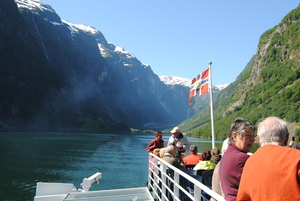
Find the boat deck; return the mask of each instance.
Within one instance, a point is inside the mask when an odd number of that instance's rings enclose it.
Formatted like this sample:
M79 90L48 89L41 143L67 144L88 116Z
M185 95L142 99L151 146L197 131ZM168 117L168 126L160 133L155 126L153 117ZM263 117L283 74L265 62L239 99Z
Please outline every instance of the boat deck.
M120 189L112 190L105 190L97 191L83 192L77 193L79 192L73 192L68 195L64 200L67 201L74 201L78 200L83 201L97 200L116 201L122 200L123 201L142 201L140 200L147 201L151 201L155 200L153 198L146 187L141 187L137 188Z
M216 193L202 183L203 180L188 174L181 169L178 169L160 158L150 153L149 152L148 181L148 185L144 187L108 190L88 191L92 184L99 181L101 177L101 173L99 172L88 178L84 178L82 185L83 189L77 189L72 183L57 183L39 182L37 183L36 194L33 201L88 201L95 200L118 201L152 201L156 200L161 201L166 201L170 200L179 201L183 200L194 201L198 201L207 200L211 197L218 201L225 201L225 199L220 195ZM153 161L153 156L155 160Z

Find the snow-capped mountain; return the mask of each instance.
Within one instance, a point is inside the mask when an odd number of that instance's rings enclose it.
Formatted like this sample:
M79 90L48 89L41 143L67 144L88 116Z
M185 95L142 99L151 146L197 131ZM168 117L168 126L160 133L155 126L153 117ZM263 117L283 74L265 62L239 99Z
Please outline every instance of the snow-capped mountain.
M158 77L160 78L160 80L167 85L181 85L189 87L191 83L191 79L180 77L172 76L168 76L162 75Z
M26 0L28 1L20 0L15 0L15 2L19 8L21 7L26 8L31 10L35 10L48 11L54 13L55 13L55 12L50 5L44 4L39 0Z
M169 76L161 75L163 76L159 76L160 80L166 84L167 85L181 85L185 86L190 87L191 81L191 79L181 77L173 76ZM220 90L220 91L226 88L229 84L222 84L218 85L213 85L213 88L216 89Z
M107 41L101 32L93 27L81 24L74 24L61 18L50 5L43 4L40 0L15 0L15 5L9 0L3 0L12 9L3 8L3 4L0 5L0 24L3 24L0 40L6 40L0 48L6 53L0 56L8 58L6 66L10 66L11 76L6 76L7 79L22 80L22 97L26 97L18 105L14 105L15 100L8 98L0 101L7 103L5 111L0 116L8 120L1 122L8 128L16 125L24 130L62 130L91 129L97 132L101 130L125 131L130 128L162 130L166 128L170 128L191 117L198 111L192 107L188 108L188 100L190 79L171 76L161 76L161 79L153 72L150 65L141 62L129 51L113 43ZM14 97L14 88L19 89L19 81L13 86L6 86L10 89L4 97ZM90 128L87 123L97 118L98 127ZM207 101L203 101L201 109L205 107ZM106 126L108 122L112 123L112 127ZM24 122L21 127L17 122ZM37 83L31 81L37 79ZM17 108L14 112L11 108ZM10 33L19 33L14 35Z
M143 63L128 50L112 42L108 42L99 29L83 24L74 24L61 18L50 5L44 4L39 0L15 0L16 5L10 0L1 0L0 8L0 24L5 25L1 28L0 41L5 39L7 46L1 45L0 50L5 50L1 56L7 60L12 74L6 79L22 80L22 86L27 86L22 91L22 97L26 97L17 105L13 105L14 101L8 98L0 101L7 103L6 109L0 116L8 120L3 122L7 128L20 122L26 122L21 126L15 126L27 130L41 130L45 128L49 130L90 129L97 131L106 129L113 130L121 128L123 132L130 128L162 130L173 127L195 114L194 110L188 107L188 98L189 88L181 85L172 86L164 84L152 70L150 65ZM16 97L11 93L15 91L12 86L6 86L10 89L4 97ZM90 128L87 122L97 120L97 127ZM18 108L13 113L10 108ZM112 123L112 127L107 126L108 122ZM20 82L15 82L17 89ZM38 84L32 81L38 79ZM23 69L27 70L23 76ZM95 118L91 120L91 113ZM31 115L31 120L27 117Z
M215 87L219 89L220 91L224 89L231 84L221 84L219 85L213 85L213 87Z

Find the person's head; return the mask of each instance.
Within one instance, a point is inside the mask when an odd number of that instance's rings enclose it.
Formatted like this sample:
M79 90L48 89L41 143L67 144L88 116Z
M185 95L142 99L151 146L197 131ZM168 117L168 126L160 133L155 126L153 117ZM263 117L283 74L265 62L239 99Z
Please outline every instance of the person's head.
M229 138L227 138L223 141L222 148L222 153L221 154L223 155L227 149L228 148L228 144Z
M229 140L228 139L228 144L234 144L241 150L247 153L248 152L251 150L252 146L255 141L254 135L255 127L248 121L242 118L236 118L232 123L229 130L228 136Z
M157 138L161 139L163 135L162 131L156 131L154 134L156 138Z
M175 158L176 154L176 147L172 145L168 145L165 150L165 153L168 153L174 156Z
M220 151L218 147L214 147L212 150L212 155L220 155Z
M164 147L165 148L161 148L159 154L160 158L163 158L165 151L166 148Z
M157 148L153 150L153 154L159 157L160 155L160 148Z
M202 158L205 162L205 160L210 160L211 156L211 152L208 150L203 150L201 153Z
M198 153L198 149L196 145L191 145L189 149L190 153L197 154Z
M265 142L278 142L283 144L284 146L287 145L289 135L287 126L287 122L286 122L278 117L269 117L259 123L258 128L258 138L260 145Z
M176 137L180 135L181 131L179 127L174 127L170 132Z

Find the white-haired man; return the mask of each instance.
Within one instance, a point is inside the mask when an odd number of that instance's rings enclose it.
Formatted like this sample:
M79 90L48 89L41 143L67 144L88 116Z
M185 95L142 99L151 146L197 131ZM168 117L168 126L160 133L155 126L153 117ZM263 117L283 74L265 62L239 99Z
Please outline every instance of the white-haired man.
M300 200L300 151L286 146L289 138L289 135L286 122L277 117L268 117L258 125L258 138L260 147L247 161L244 167L238 192L237 200L249 200L253 201L262 200L266 201L281 200Z
M165 160L167 162L180 169L180 168L184 168L184 167L180 162L180 161L175 158L176 154L176 147L172 145L168 145L165 150L164 157L163 155L163 160Z

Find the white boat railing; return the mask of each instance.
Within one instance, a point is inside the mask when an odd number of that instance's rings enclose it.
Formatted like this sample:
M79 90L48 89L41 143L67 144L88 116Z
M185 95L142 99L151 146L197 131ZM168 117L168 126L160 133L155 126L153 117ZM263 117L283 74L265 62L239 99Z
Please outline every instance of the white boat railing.
M194 201L209 200L201 195L205 193L212 197L218 201L225 201L225 198L213 191L198 180L189 175L160 158L156 156L149 152L148 178L148 188L152 193L153 197L157 200L164 201L172 200L183 201L181 200ZM184 180L189 182L191 188L187 188L183 186L181 181ZM155 159L154 161L150 160L154 157Z

